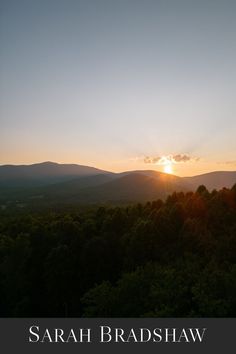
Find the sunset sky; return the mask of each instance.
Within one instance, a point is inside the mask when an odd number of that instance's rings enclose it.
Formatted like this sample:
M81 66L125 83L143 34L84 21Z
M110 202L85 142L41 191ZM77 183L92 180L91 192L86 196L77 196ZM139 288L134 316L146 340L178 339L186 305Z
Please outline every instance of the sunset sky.
M45 161L85 164L113 171L140 169L152 169L174 173L180 176L188 176L216 170L236 170L236 0L230 0L28 0L0 0L0 9L0 164L26 164Z

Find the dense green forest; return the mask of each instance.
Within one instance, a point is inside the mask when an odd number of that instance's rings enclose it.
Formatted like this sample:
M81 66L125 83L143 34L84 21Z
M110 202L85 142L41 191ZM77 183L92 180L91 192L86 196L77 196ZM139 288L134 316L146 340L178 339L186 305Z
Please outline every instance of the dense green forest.
M174 193L167 198L165 202L159 200L152 202L121 207L73 208L69 210L1 211L0 226L0 317L190 317L236 317L236 185L231 189L208 192L204 186L200 186L195 193Z

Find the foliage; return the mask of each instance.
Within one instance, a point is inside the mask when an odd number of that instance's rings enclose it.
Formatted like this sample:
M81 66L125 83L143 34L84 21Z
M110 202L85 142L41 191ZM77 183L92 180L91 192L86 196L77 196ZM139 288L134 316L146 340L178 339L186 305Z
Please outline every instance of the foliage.
M80 317L236 317L236 185L231 189L209 192L204 186L200 186L195 193L174 193L167 198L166 202L158 201L122 207L102 207L83 209L73 207L70 211L66 210L58 212L1 212L0 229L0 317Z

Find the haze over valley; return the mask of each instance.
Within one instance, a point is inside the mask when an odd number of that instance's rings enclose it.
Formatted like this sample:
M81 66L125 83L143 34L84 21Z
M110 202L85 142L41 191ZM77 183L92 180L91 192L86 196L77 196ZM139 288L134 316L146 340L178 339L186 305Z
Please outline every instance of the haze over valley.
M177 192L182 192L195 191L200 185L204 185L210 192L214 189L231 188L236 182L236 171L218 171L191 177L180 177L170 174L152 170L145 170L125 171L121 173L116 173L92 167L74 164L61 164L50 162L45 162L31 165L8 165L0 166L0 201L3 209L10 205L16 205L23 207L33 203L55 203L84 205L91 204L102 204L106 203L115 204L130 203L152 201L158 199L165 200L170 193Z

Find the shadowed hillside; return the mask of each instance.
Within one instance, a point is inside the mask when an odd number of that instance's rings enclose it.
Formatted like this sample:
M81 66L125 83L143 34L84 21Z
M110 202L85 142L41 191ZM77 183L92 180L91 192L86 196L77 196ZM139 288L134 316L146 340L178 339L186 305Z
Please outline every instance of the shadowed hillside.
M203 184L210 190L216 189L218 190L224 187L227 188L231 188L236 182L236 172L234 171L216 171L218 172L213 172L200 175L191 177L185 177L184 180L188 182L191 187L192 187L194 191L198 186Z
M68 204L76 204L80 205L93 204L119 204L150 201L160 198L164 200L169 194L175 191L194 191L200 185L205 185L209 190L218 189L225 187L231 188L236 182L236 172L214 172L197 176L189 177L180 177L152 170L146 170L128 171L120 173L113 173L86 166L59 164L48 162L27 166L0 166L0 203L5 208L7 204L12 205L31 206L35 204L43 207L47 205Z
M106 171L100 170L96 168L92 167L85 166L73 164L60 164L52 162L45 162L31 165L6 165L0 166L0 186L13 187L25 187L30 186L45 185L62 181L69 180L76 177L83 176L87 176L100 174L107 173Z

